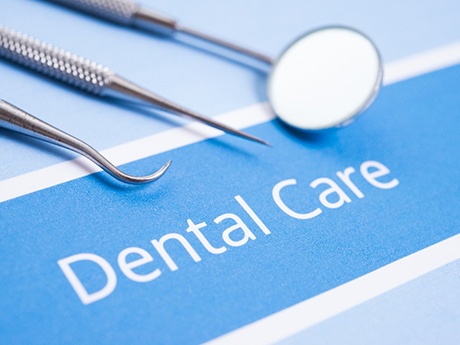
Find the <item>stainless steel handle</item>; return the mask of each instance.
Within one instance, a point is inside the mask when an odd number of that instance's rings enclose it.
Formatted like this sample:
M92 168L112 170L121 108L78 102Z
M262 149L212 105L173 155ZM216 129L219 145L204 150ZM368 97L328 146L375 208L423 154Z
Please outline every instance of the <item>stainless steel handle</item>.
M139 5L129 0L49 0L49 1L69 7L99 17L124 25L128 25L132 24L135 13L139 10Z
M101 95L105 87L110 83L114 73L107 68L99 64L57 48L7 28L0 27L0 57L7 59L36 71L81 89L96 95Z
M58 4L107 20L123 25L136 27L161 34L168 35L174 34L178 28L176 20L145 8L130 0L47 0L49 1Z

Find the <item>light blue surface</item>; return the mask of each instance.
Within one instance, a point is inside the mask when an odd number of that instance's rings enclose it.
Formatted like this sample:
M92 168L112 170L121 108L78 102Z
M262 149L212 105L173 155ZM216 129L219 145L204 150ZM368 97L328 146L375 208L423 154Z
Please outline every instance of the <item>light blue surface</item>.
M271 149L226 136L202 142L128 164L122 168L134 173L146 172L172 157L174 164L165 176L151 185L139 188L116 183L103 172L63 184L0 204L1 237L0 304L0 340L5 343L63 344L77 341L83 344L140 343L151 344L192 344L204 342L260 319L363 275L458 233L460 226L459 145L460 65L385 87L376 102L355 124L328 136L307 136L292 131L275 120L247 129L251 133L269 139L273 145ZM59 267L57 261L78 253L93 253L105 258L114 269L118 279L117 287L108 297L88 305L83 305ZM294 219L282 212L272 200L272 188L281 180L296 178L299 184L283 190L283 199L300 213L319 205L318 196L326 187L309 188L310 181L323 176L333 178L350 196L351 202L335 210L323 207L323 214L310 220ZM208 224L202 231L215 248L225 245L221 234L235 222L228 219L218 225L215 218L226 213L238 215L257 238L239 247L229 247L223 254L212 254L191 234L186 232L187 219ZM392 172L379 180L399 179L399 186L386 190L373 187L356 172L352 179L365 196L359 199L334 177L336 172L351 166L356 169L366 160L376 160L386 165ZM135 272L146 274L158 268L162 273L156 280L138 284L124 276L117 264L117 255L132 245L145 249L155 259ZM182 234L203 260L196 263L178 243L169 243L167 250L180 268L172 272L150 242L170 233ZM81 262L72 266L89 291L96 291L104 285L104 276L95 264ZM272 232L266 236L234 200L240 194ZM240 230L231 235L236 240L242 235Z
M161 39L113 25L63 9L39 0L1 0L0 5L0 24L13 28L106 65L128 78L186 106L210 116L265 100L265 74L171 40ZM373 38L381 50L384 60L389 61L460 40L459 2L452 0L429 2L391 0L377 3L366 1L246 1L200 0L191 2L187 0L144 0L144 4L176 16L182 21L203 30L235 41L274 56L289 42L302 33L315 27L330 24L344 24L359 28ZM10 64L0 62L0 97L87 141L100 150L161 131L184 122L173 116L136 112L74 91L50 80L45 80ZM60 162L74 156L60 149L0 130L0 180Z
M377 345L390 344L433 344L456 345L460 340L460 261L456 261L380 296L309 329L278 343L278 345L309 344L373 344Z

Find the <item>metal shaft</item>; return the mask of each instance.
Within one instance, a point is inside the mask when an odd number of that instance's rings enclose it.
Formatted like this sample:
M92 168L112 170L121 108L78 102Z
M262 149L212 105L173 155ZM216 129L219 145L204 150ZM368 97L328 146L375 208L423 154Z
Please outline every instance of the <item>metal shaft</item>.
M178 115L191 118L234 135L267 145L265 141L189 110L163 98L117 75L106 67L52 46L10 29L0 27L0 56L14 62L51 77L98 96L114 95L127 95L132 98L144 101L154 106Z
M222 123L206 117L166 99L151 92L117 75L113 75L105 91L105 95L112 95L116 97L127 97L143 101L156 107L178 115L202 122L210 126L231 134L256 142L269 146L270 144L261 139L241 131L228 126Z
M177 20L146 8L135 2L130 0L47 0L49 1L75 9L103 19L111 21L122 25L135 27L151 31L162 34L171 35L180 32L185 34L220 46L251 57L264 63L271 65L275 61L271 57L233 43L204 33L189 27L179 24Z
M247 48L233 43L204 33L189 27L181 25L177 25L177 31L211 43L216 44L227 49L229 49L238 53L245 55L269 65L271 65L275 62L274 59L266 55Z

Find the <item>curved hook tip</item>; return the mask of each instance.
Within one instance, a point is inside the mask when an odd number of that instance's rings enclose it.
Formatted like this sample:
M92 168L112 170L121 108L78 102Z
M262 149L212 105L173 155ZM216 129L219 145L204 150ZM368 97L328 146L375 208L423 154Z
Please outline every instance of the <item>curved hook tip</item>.
M170 166L172 162L172 160L170 160L165 164L156 172L150 175L146 176L144 181L141 181L146 183L155 181L156 180L163 176L163 174L167 171Z
M116 173L112 172L112 175L121 181L126 183L133 184L143 184L152 182L158 179L163 176L163 175L167 170L171 164L173 160L169 160L166 164L162 166L159 170L152 174L145 176L134 176L126 174L117 169Z

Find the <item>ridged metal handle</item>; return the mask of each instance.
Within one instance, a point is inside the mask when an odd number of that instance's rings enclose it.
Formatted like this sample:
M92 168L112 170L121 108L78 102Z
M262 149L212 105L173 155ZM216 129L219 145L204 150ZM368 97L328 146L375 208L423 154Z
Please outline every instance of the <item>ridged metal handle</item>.
M129 25L133 22L134 15L138 10L139 6L135 3L129 0L49 0L49 1L66 6L109 20L118 23L125 25Z
M47 44L10 29L2 27L0 27L0 57L4 58L56 79L96 95L101 95L115 74L107 68L93 62Z
M178 30L178 24L175 19L157 12L152 11L130 0L48 0L50 2L65 6L87 14L123 25L133 27L163 35L171 36Z

